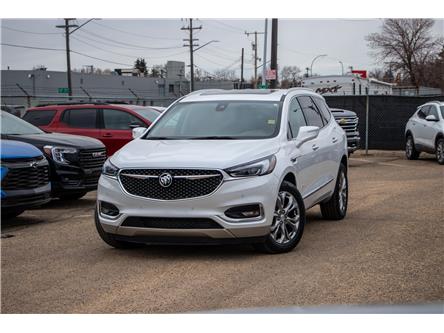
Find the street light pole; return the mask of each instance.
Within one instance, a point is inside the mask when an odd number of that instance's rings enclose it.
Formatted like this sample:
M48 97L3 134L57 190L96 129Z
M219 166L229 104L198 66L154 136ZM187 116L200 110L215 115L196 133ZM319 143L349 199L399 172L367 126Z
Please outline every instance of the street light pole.
M265 88L266 86L266 73L267 55L267 45L268 27L268 19L265 19L264 36L263 58L262 79L262 87Z
M341 61L338 62L341 64L341 74L343 77L344 73L344 69L343 62Z
M310 76L313 76L313 74L312 70L314 62L319 58L327 56L327 54L322 54L317 56L312 60L310 68Z

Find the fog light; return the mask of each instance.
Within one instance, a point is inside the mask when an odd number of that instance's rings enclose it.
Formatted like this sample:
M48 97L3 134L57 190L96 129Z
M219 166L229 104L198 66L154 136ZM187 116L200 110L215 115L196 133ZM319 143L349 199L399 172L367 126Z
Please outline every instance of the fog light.
M261 206L258 204L251 204L253 205L249 205L239 206L233 207L225 211L225 215L230 218L237 219L252 218L261 216Z
M115 217L119 215L119 209L114 205L110 203L101 201L100 204L100 210L101 214L113 217Z

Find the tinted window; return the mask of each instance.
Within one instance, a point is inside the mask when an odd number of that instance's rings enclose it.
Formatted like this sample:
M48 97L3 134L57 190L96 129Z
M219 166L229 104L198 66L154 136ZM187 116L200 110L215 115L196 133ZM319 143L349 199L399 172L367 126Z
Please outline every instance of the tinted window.
M222 139L227 137L231 139L251 139L268 138L277 135L279 128L280 111L279 102L251 101L203 101L201 102L185 102L176 104L169 109L153 126L145 138L150 140L150 137L167 137L170 139L209 139Z
M433 105L431 106L430 107L428 115L434 115L437 120L439 120L439 118L437 108L437 107Z
M444 106L440 106L440 109L443 120L444 118Z
M125 130L131 129L130 125L139 125L143 127L147 127L144 123L129 113L124 111L111 109L103 109L103 114L104 128L108 129Z
M96 128L97 110L95 109L71 109L64 112L62 117L62 121L71 127L78 128Z
M148 108L136 108L132 110L135 112L152 123L161 113L158 111L152 108Z
M301 126L306 126L307 124L300 105L297 99L295 98L291 101L289 111L289 124L291 132L291 136L292 138L296 138L298 134L299 130Z
M321 112L325 125L326 124L328 123L331 117L331 114L325 101L320 98L313 98L318 108Z
M44 126L49 125L49 124L52 120L56 112L55 110L41 110L37 111L29 111L24 115L23 119L34 125L39 126Z
M320 114L320 112L315 105L310 97L306 96L296 98L298 99L303 111L304 115L308 125L311 126L317 126L321 129L323 127L323 123L322 118Z
M430 106L428 105L424 106L418 111L418 117L424 119L429 113Z

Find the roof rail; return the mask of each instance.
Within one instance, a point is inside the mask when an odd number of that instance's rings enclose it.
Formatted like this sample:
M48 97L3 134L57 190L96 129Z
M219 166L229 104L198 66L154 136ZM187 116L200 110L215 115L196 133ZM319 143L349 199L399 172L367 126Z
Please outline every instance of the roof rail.
M199 93L212 92L224 91L226 89L203 89L199 90L196 90L192 92L191 92L184 96L189 96L199 94Z
M63 106L64 105L107 105L111 103L107 102L55 102L53 103L45 103L36 105L36 107L54 106L59 105ZM113 104L118 104L115 102L113 102Z
M314 90L310 88L306 87L291 87L293 88L288 88L287 92L295 91L300 90L307 90L311 92L314 92Z

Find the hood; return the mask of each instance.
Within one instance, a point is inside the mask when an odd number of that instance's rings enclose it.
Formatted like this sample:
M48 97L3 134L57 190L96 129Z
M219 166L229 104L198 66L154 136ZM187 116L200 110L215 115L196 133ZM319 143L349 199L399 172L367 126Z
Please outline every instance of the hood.
M0 140L0 147L1 159L3 160L21 158L30 158L42 156L42 152L38 149L32 145L25 143L16 141L6 140Z
M349 110L345 110L341 109L330 108L330 109L332 113L335 118L338 118L346 116L352 116L356 117L358 115L354 112Z
M111 157L111 162L119 168L132 168L130 167L152 168L218 168L222 169L248 162L276 153L279 149L277 137L272 139L256 140L153 140L137 139L132 141L125 146Z
M41 149L46 145L55 145L71 147L82 149L88 149L103 148L105 147L102 142L96 139L83 136L74 135L58 133L44 133L42 134L14 135L8 135L7 138L9 139L16 140L29 143L34 145Z

